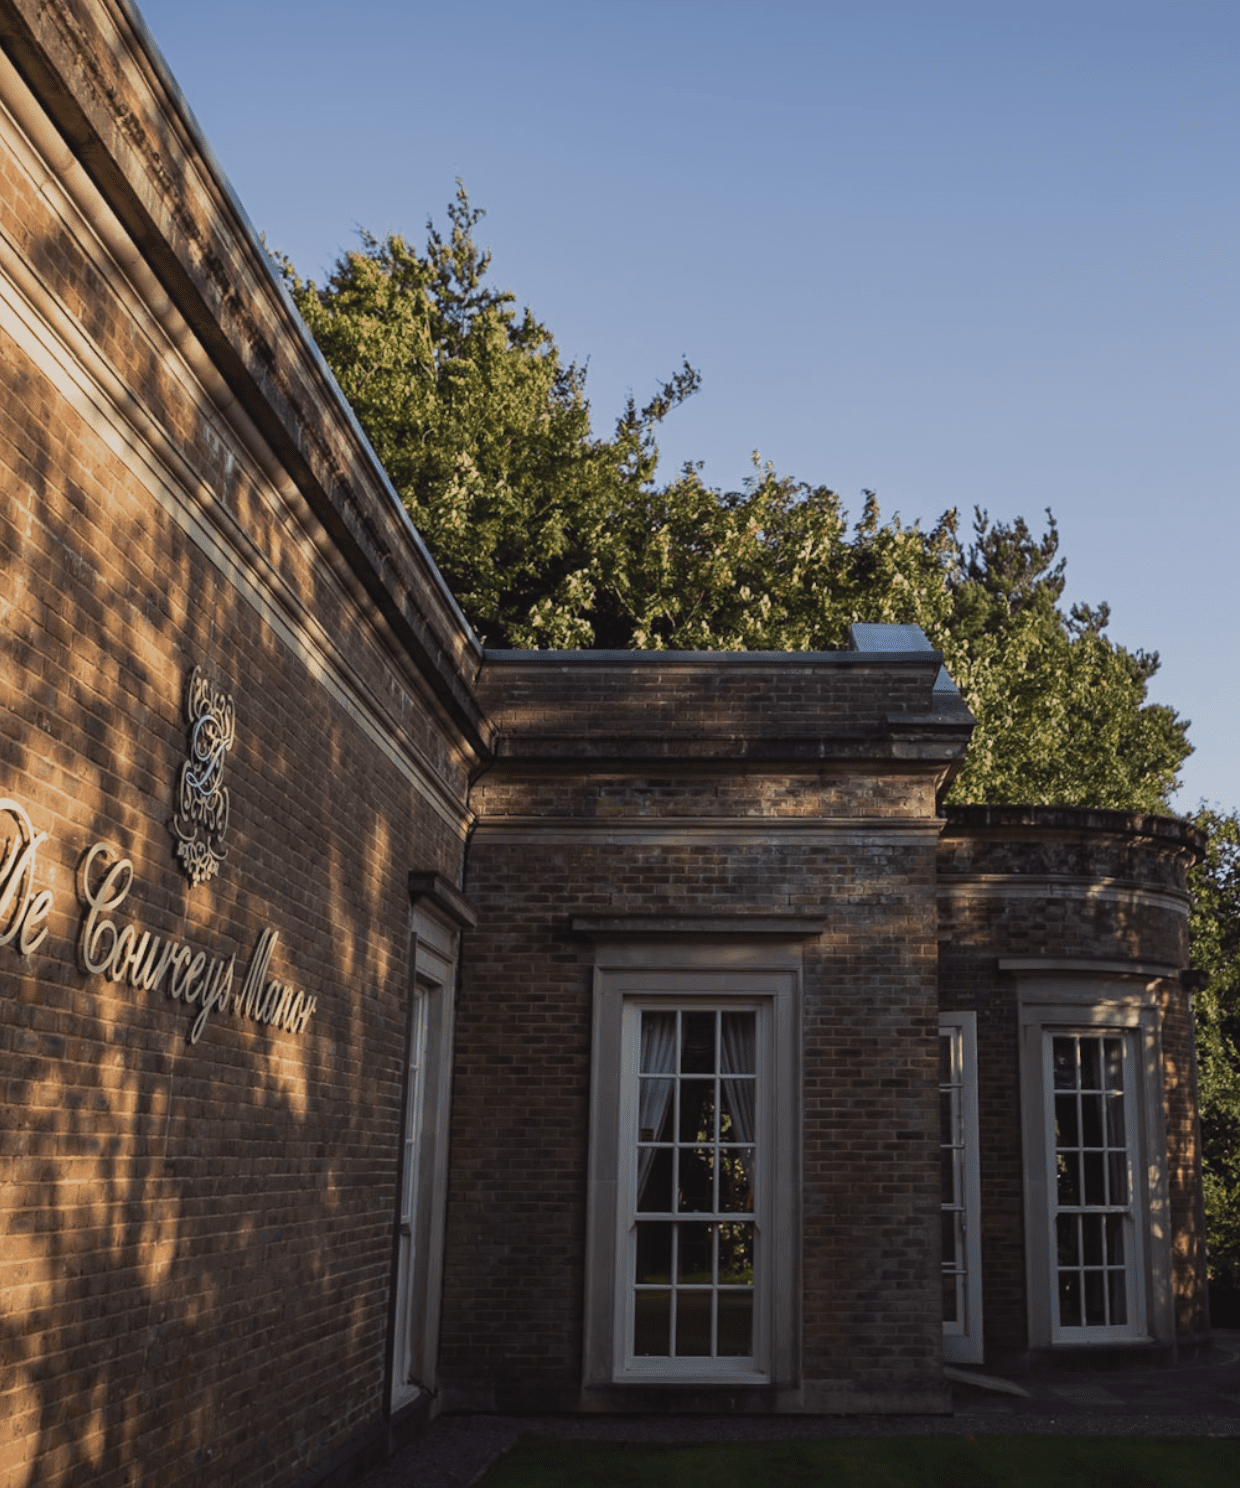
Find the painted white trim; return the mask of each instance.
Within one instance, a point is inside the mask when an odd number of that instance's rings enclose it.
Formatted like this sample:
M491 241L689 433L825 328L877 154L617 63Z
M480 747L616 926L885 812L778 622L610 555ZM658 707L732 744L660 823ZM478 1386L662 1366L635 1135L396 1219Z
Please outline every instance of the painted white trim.
M954 1362L983 1363L983 1282L981 1252L980 1141L976 1028L976 1013L972 1011L940 1013L939 1032L951 1031L959 1033L961 1055L961 1117L964 1152L963 1173L963 1193L965 1252L964 1316L954 1325L944 1324L944 1358Z

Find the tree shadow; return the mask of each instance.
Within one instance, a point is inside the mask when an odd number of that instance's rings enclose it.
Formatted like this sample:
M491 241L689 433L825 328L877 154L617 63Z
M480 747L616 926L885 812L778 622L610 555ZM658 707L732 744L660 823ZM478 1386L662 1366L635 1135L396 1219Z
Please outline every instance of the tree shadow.
M0 795L19 799L41 833L36 885L53 893L47 940L30 955L0 946L0 1040L5 1076L0 1168L7 1198L0 1222L2 1466L13 1484L288 1480L382 1418L390 1246L395 1212L407 967L407 870L416 865L456 874L448 838L423 842L408 786L341 708L332 706L282 632L206 554L192 523L227 534L269 592L281 591L290 612L334 616L342 604L234 431L205 402L167 347L137 335L115 288L76 264L62 236L25 248L102 357L130 370L128 399L107 407L97 381L74 401L63 373L3 336L8 398L0 414ZM280 931L271 971L318 999L301 1035L217 1010L192 1045L193 1010L167 996L82 969L80 858L98 840L134 863L133 889L116 918L235 961L238 988L263 929ZM192 889L179 868L169 825L188 740L184 677L196 662L237 699L238 737L225 766L233 807L221 875ZM354 627L352 665L376 667ZM381 823L374 800L404 801Z

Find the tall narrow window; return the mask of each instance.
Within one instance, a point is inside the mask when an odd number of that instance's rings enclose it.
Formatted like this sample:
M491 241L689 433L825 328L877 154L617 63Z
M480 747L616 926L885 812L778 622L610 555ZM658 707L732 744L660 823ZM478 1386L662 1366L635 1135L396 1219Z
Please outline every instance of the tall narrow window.
M412 909L410 930L411 980L405 1064L405 1085L395 1241L395 1272L390 1330L391 1350L390 1406L399 1411L435 1388L446 1202L453 1023L452 1004L459 931L475 922L473 912L457 890L437 873L410 874Z
M1044 1083L1049 1171L1054 1175L1049 1235L1056 1284L1054 1289L1055 1329L1059 1341L1090 1341L1131 1336L1141 1305L1138 1291L1140 1230L1136 1220L1133 1136L1136 1130L1132 1036L1121 1032L1047 1032L1044 1036Z
M975 1016L969 1012L943 1014L940 1018L939 1104L940 1112L942 1267L944 1356L958 1362L982 1362L980 1234L980 1186L977 1151L978 1139Z
M407 1084L399 1224L397 1286L397 1329L395 1375L398 1384L408 1386L416 1382L418 1373L415 1344L421 1332L414 1278L420 1257L418 1253L422 1154L424 1125L427 1017L432 992L424 984L415 988L411 1012L407 1064Z
M644 925L641 939L619 935L596 946L583 1378L588 1388L630 1384L789 1386L799 1370L799 942L721 942L718 932L688 941L647 939Z
M1159 978L1146 973L1078 974L1074 965L1060 974L1031 972L1019 964L1020 1067L1025 1188L1029 1342L1034 1347L1173 1340L1175 1327L1163 1095Z
M674 1008L632 1007L629 1022L638 1037L635 1101L632 1106L630 1180L633 1187L626 1329L632 1361L691 1361L694 1368L715 1360L752 1372L755 1353L755 1265L758 1248L757 1194L765 1181L757 1160L759 1134L758 1013L755 1009L678 1007Z

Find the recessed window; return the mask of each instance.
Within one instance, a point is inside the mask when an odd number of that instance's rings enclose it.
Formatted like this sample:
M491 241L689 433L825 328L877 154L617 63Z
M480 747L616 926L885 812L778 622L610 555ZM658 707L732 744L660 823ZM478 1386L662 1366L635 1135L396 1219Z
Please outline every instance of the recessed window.
M627 1365L721 1362L751 1372L755 1366L755 1264L766 1237L758 1235L765 1208L766 1175L759 1171L760 1123L766 1124L765 1081L759 1079L759 1032L765 1037L765 1008L646 1005L630 1003L625 1010L626 1121L630 1149L622 1171L627 1194L620 1225L627 1241L624 1270Z
M713 969L721 951L709 945L626 945L597 947L587 1252L585 1379L588 1386L626 1383L787 1384L796 1377L799 1268L799 1073L797 1057L799 948L728 947L725 968Z
M980 1248L980 1180L979 1176L975 1015L972 1011L940 1014L939 1077L943 1326L945 1357L953 1362L982 1362L982 1310Z
M407 1058L405 1117L398 1238L396 1341L394 1377L398 1398L416 1390L420 1375L418 1349L422 1328L421 1299L418 1295L417 1274L423 1267L421 1218L424 1210L423 1158L426 1106L426 1053L428 1012L432 1001L442 996L442 988L424 983L415 987L412 997Z
M1044 1036L1044 1083L1048 1162L1055 1176L1048 1212L1056 1282L1054 1290L1055 1330L1059 1340L1102 1341L1111 1337L1128 1337L1142 1308L1139 1289L1141 1234L1136 1221L1134 1072L1134 1041L1132 1035L1117 1030L1108 1032L1047 1032Z
M435 1389L448 1163L446 1135L452 1056L452 997L460 925L470 923L469 911L457 894L446 896L434 886L416 896L411 929L412 982L407 1027L403 1136L396 1234L396 1275L393 1295L391 1405L397 1411Z
M1028 976L1020 985L1022 1120L1024 1153L1030 1345L1037 1347L1172 1340L1174 1334L1158 980L1135 974L1123 976Z

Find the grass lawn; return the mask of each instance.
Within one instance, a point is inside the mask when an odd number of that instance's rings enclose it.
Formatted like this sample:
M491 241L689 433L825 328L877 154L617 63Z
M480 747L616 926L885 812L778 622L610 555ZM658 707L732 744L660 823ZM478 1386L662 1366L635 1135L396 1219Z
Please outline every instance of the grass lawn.
M769 1488L962 1488L1181 1488L1236 1488L1240 1483L1240 1439L1047 1436L950 1436L822 1439L759 1443L695 1445L623 1444L528 1435L485 1476L478 1488Z

